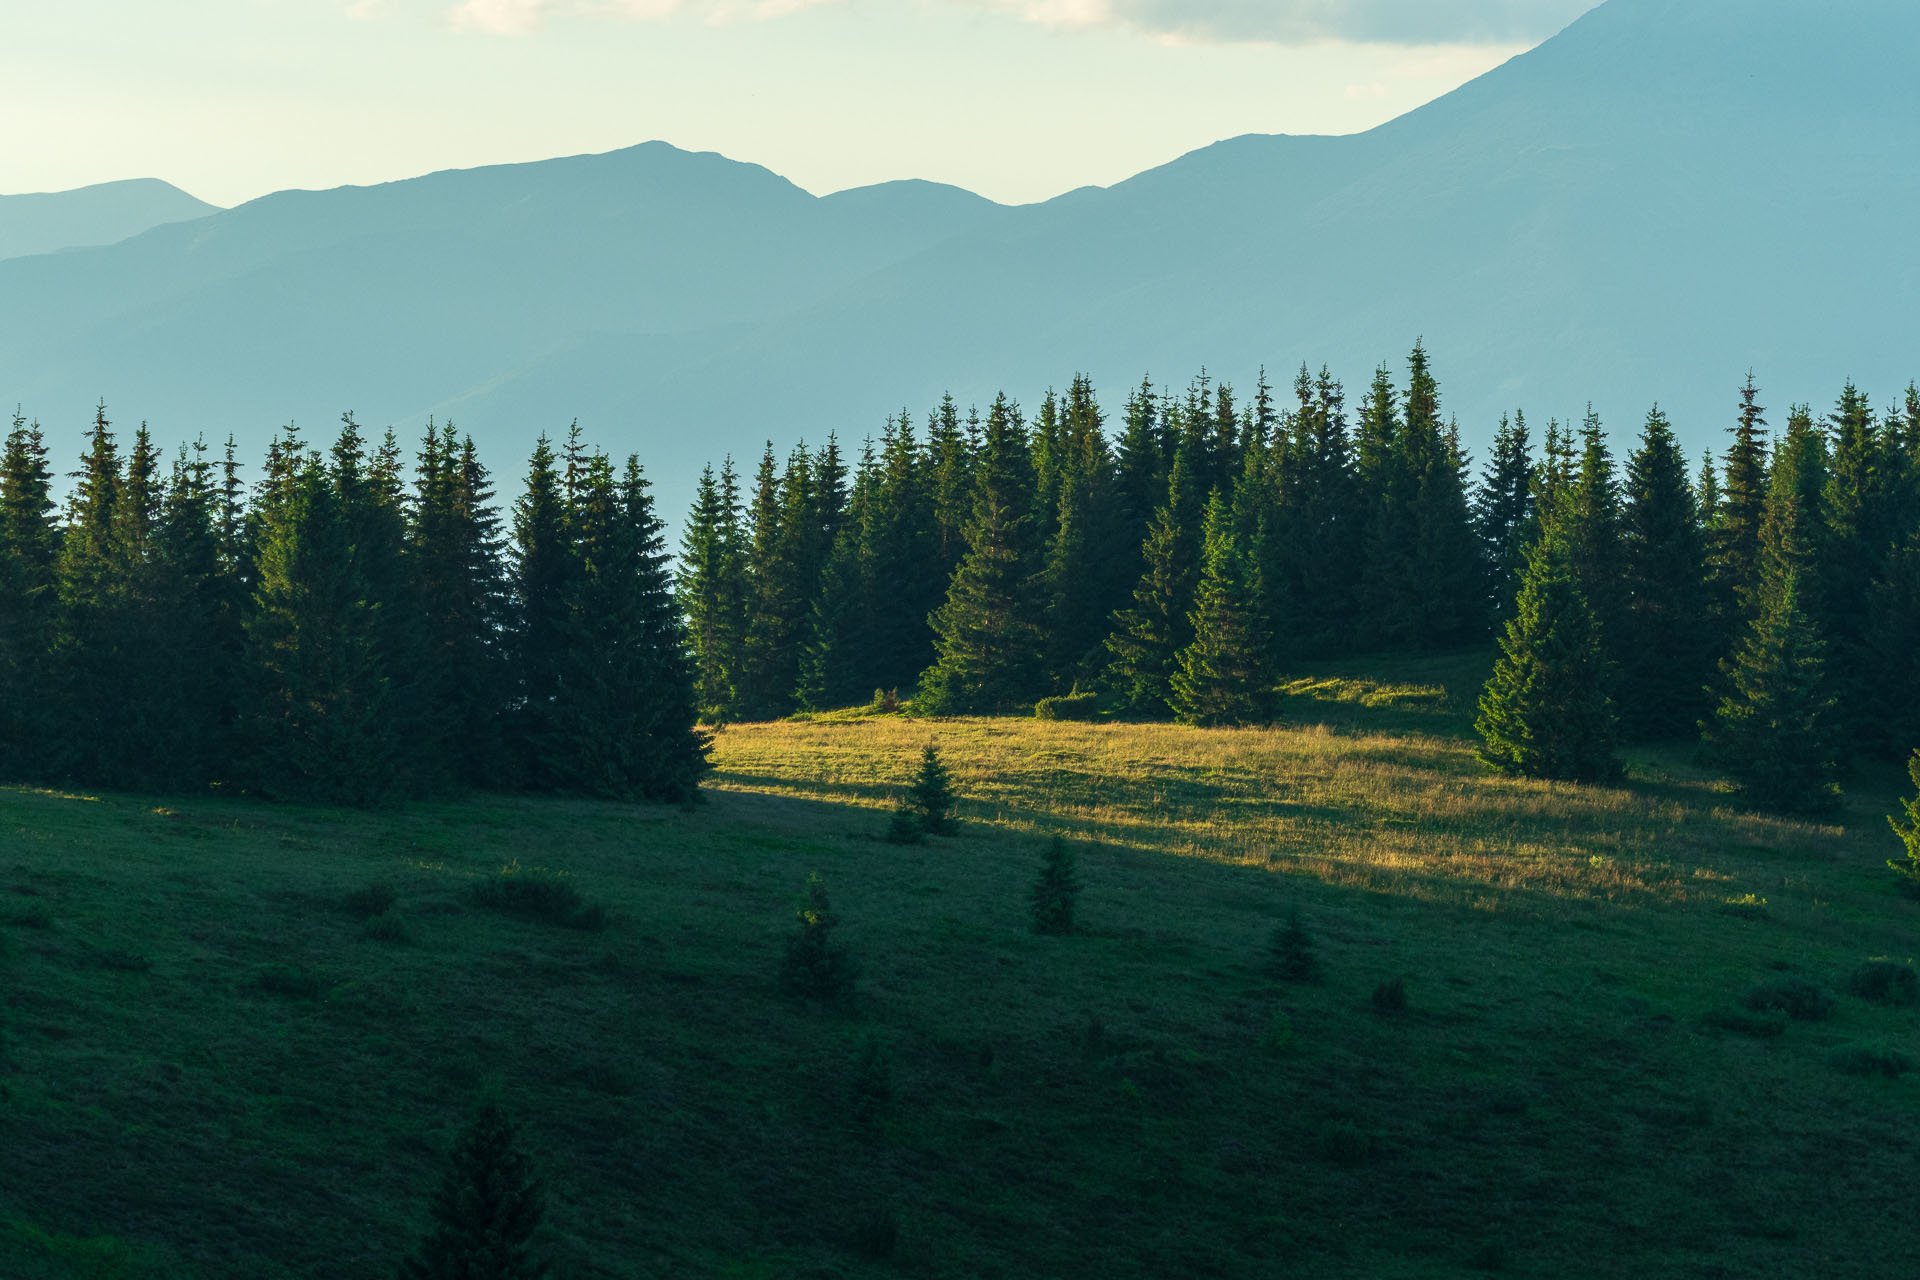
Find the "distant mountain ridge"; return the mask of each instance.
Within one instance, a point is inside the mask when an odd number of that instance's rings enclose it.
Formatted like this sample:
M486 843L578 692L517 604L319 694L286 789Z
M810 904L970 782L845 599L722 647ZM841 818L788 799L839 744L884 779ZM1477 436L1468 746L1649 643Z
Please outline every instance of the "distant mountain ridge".
M190 220L219 212L218 208L158 179L145 178L105 183L60 192L0 195L0 259L55 252L65 249L113 244L158 226Z
M1790 399L1828 405L1849 376L1884 402L1920 370L1911 317L1920 271L1912 224L1920 204L1920 85L1904 65L1920 39L1920 5L1865 0L1835 10L1808 0L1610 0L1540 47L1398 120L1354 137L1245 136L1200 150L1116 185L1013 208L932 183L895 183L817 198L763 168L655 143L603 155L444 173L373 187L278 194L110 247L0 263L0 397L75 431L97 398L167 437L236 431L250 452L290 418L322 436L341 410L411 431L431 413L475 432L497 470L516 470L533 435L579 417L597 439L642 453L676 516L701 460L837 431L856 440L903 406L921 414L944 389L982 403L1000 386L1027 400L1085 370L1112 407L1143 373L1180 385L1203 365L1236 381L1325 362L1353 388L1423 335L1470 446L1514 406L1541 422L1595 405L1613 428L1630 431L1657 399L1694 450L1719 443L1738 382L1753 368L1780 422Z

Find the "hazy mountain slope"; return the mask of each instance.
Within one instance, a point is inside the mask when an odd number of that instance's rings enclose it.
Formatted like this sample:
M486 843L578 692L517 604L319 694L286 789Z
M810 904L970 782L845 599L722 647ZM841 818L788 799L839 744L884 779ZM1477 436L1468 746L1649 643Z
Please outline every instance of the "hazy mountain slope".
M52 252L66 248L112 244L161 225L196 219L218 212L216 208L158 179L133 179L50 193L0 195L0 259Z
M1247 137L1219 143L1115 186L1012 210L933 183L895 183L817 199L761 168L653 144L613 154L440 174L374 188L285 193L109 248L0 263L0 393L52 423L76 428L97 396L167 435L238 430L249 449L289 417L319 429L346 407L374 426L449 413L482 438L498 468L516 468L532 434L578 417L599 441L644 453L675 516L700 459L835 429L856 439L904 404L919 414L944 389L983 399L1001 384L1026 399L1087 369L1113 406L1142 372L1181 383L1202 364L1245 384L1264 363L1282 380L1300 360L1329 364L1353 387L1424 334L1470 443L1482 442L1501 409L1573 416L1591 399L1613 426L1630 430L1658 398L1694 449L1718 441L1737 382L1753 367L1779 420L1791 398L1828 403L1849 375L1883 399L1920 371L1910 322L1920 271L1911 225L1920 206L1920 90L1905 64L1920 40L1920 5L1870 0L1833 10L1808 0L1611 0L1544 45L1422 109L1354 138Z

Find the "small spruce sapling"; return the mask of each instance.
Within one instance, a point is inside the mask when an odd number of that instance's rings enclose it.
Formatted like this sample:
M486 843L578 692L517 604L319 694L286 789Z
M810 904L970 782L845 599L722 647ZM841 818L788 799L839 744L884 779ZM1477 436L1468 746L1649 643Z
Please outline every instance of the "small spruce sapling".
M923 752L920 769L908 794L905 807L918 817L925 832L932 835L952 834L956 826L951 812L956 800L948 771L940 761L935 747L929 742Z
M1903 891L1912 896L1920 897L1920 793L1914 799L1901 801L1906 818L1903 823L1898 815L1889 815L1889 823L1906 846L1906 858L1902 861L1889 860L1888 865L1901 879ZM1909 773L1917 789L1920 789L1920 749L1917 749L1909 764Z
M1030 912L1035 932L1043 935L1064 936L1074 932L1076 903L1081 887L1078 875L1077 858L1070 846L1057 835L1050 844L1030 896Z
M1284 925L1275 929L1268 943L1269 969L1276 975L1288 981L1303 982L1317 981L1321 975L1321 968L1313 939L1301 921L1298 911L1293 909Z
M519 1149L517 1130L498 1103L487 1102L455 1148L446 1176L431 1205L434 1227L419 1251L401 1265L400 1280L537 1280L548 1273L548 1263L533 1258L529 1243L544 1214L545 1190L529 1156Z
M816 874L810 874L796 913L799 928L787 939L782 968L782 986L788 993L835 1004L850 1001L858 968L850 955L831 936L839 922L830 905L823 880Z

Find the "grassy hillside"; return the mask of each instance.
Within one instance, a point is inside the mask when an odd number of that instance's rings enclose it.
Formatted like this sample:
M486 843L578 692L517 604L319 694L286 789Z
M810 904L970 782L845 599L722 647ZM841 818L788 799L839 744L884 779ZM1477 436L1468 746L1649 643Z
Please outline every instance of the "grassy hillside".
M1920 1077L1866 1074L1886 1052L1920 1057L1920 1010L1851 995L1852 974L1875 956L1909 965L1920 915L1885 874L1894 772L1858 786L1841 823L1821 827L1741 813L1678 752L1642 752L1617 790L1506 781L1477 767L1462 728L1473 663L1439 661L1375 683L1338 669L1290 685L1286 729L1252 731L841 716L724 731L708 804L684 810L491 798L368 814L264 806L241 799L0 791L0 1274L9 1277L379 1276L415 1241L442 1153L483 1092L496 1091L522 1119L552 1184L547 1243L566 1276L1275 1276L1898 1274L1920 1248L1911 1177L1920 1148ZM807 872L824 875L863 973L856 1010L832 1014L780 995L776 969ZM887 808L931 735L964 793L964 834L914 848L882 843ZM1085 932L1056 940L1026 930L1023 899L1047 835L1080 842ZM557 873L608 916L598 930L502 914L473 891L511 863L522 878ZM1324 981L1286 984L1263 969L1265 939L1295 908L1319 944ZM899 1227L891 1259L868 1258L875 1220ZM1408 1008L1376 1011L1374 989L1398 977Z

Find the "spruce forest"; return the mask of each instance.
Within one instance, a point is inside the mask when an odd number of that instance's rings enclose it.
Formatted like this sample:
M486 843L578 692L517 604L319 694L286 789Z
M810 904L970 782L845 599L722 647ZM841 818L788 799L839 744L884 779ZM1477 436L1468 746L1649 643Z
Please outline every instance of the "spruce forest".
M102 405L61 511L45 434L16 414L0 479L0 677L5 690L1 765L11 777L123 786L235 785L267 796L364 804L469 787L687 801L706 768L707 724L762 720L893 699L924 715L1102 712L1202 726L1267 724L1282 714L1274 692L1291 665L1347 654L1444 651L1496 639L1502 655L1480 702L1485 761L1528 776L1596 781L1614 775L1618 740L1692 737L1760 805L1819 812L1855 757L1905 758L1920 739L1920 391L1882 413L1850 383L1826 413L1795 404L1776 436L1749 377L1722 452L1691 464L1656 406L1621 464L1599 420L1547 424L1537 451L1523 412L1503 420L1476 474L1419 344L1403 388L1381 367L1355 410L1333 376L1301 369L1285 401L1263 375L1249 398L1202 375L1180 393L1140 384L1112 423L1084 377L1027 416L1003 394L981 415L945 399L918 434L905 410L850 461L836 439L777 458L771 441L749 481L730 459L702 473L675 571L638 457L617 465L572 428L559 449L542 436L507 512L470 439L430 426L410 462L392 432L373 445L349 415L325 452L286 432L249 486L231 445L217 458L199 441L167 458L142 426L123 451Z
M1690 458L1657 407L1632 431L1510 415L1474 460L1419 343L1401 373L1382 366L1356 403L1327 369L1243 393L1204 374L1177 390L1142 381L1110 412L1085 376L1038 400L900 413L851 457L836 438L705 469L674 553L639 457L611 458L575 425L504 482L452 424L374 439L349 414L328 443L284 431L252 470L231 445L167 447L98 411L69 473L39 424L15 413L0 487L0 1273L32 1280L362 1275L531 1277L1270 1276L1897 1274L1920 1246L1912 1199L1920 991L1912 958L1920 821L1920 386L1888 406L1848 383L1830 406L1769 410L1753 377L1730 389L1724 447Z

